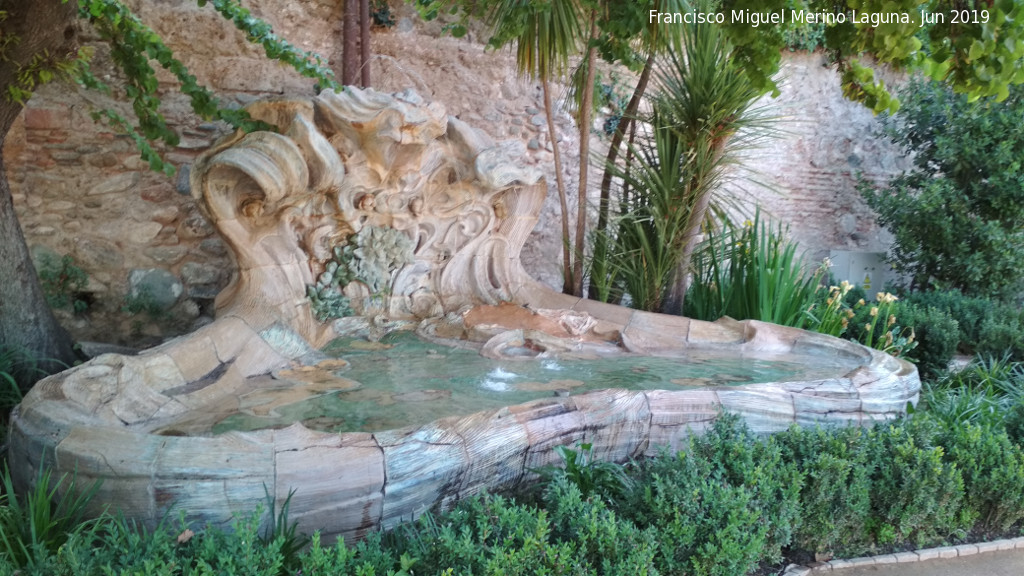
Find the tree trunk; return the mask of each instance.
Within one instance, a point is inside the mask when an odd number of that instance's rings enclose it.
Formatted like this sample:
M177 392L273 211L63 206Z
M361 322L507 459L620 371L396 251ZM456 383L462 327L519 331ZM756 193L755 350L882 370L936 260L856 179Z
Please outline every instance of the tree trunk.
M343 20L343 44L342 67L342 84L347 86L354 85L359 74L359 61L360 57L358 45L359 35L359 0L345 0Z
M669 285L669 292L662 301L661 312L671 314L682 315L685 302L685 295L689 285L689 275L691 267L691 262L711 200L711 190L707 190L697 198L691 210L686 229L682 235L684 243L679 264ZM712 153L714 157L712 165L717 167L726 149L730 135L725 135L719 137L713 144ZM699 190L705 186L700 182L692 182L691 186L693 190Z
M361 87L366 88L370 87L371 83L370 72L370 61L371 57L370 46L370 30L371 26L370 7L370 0L360 0L360 56L359 63L361 83Z
M632 96L621 116L610 143L601 184L598 217L596 228L595 244L592 262L592 274L589 293L592 298L597 294L597 286L594 278L607 273L604 267L607 251L607 238L604 233L608 226L610 207L610 191L613 178L613 172L612 168L617 160L624 137L628 129L633 123L643 96L649 83L655 60L655 52L652 50L647 59Z
M591 128L594 82L596 69L596 47L593 42L598 38L597 15L596 10L591 12L590 25L590 32L586 59L587 65L587 73L585 83L583 87L579 116L580 144L580 171L578 195L578 208L574 251L573 280L573 296L583 296L584 261L585 245L589 157L590 150L589 143Z
M549 82L547 78L541 78L541 82L550 143L551 143L555 169L556 183L559 198L561 213L563 254L563 293L571 294L573 285L572 266L570 247L570 232L568 206L559 145L557 139L555 128Z
M71 338L57 322L45 299L16 215L3 157L2 147L8 133L21 111L21 106L2 97L0 101L0 272L0 350L8 350L39 362L33 369L18 367L13 375L23 391L43 375L61 370L76 360ZM74 22L77 16L77 2L62 3L57 0L0 1L0 8L7 10L7 19L0 24L4 37L19 40L0 50L0 85L7 86L17 82L18 69L44 52L58 59L69 59L75 56L78 44Z

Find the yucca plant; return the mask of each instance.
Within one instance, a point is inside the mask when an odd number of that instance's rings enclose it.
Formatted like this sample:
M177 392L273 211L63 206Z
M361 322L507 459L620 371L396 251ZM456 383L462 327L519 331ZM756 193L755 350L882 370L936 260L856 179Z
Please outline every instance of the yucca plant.
M610 230L614 233L613 248L606 261L607 275L603 278L595 279L603 300L608 300L612 294L628 293L632 307L653 311L661 310L673 272L679 264L685 243L682 235L689 215L686 204L675 200L686 193L680 189L687 178L688 146L679 133L671 129L670 119L665 117L660 104L656 104L650 119L652 133L649 140L635 150L636 158L629 171L620 175L629 188L624 190L620 203L620 213Z
M595 271L605 270L604 277L594 277L595 299L617 300L624 291L635 308L681 314L692 253L702 230L712 217L725 214L713 197L727 176L725 168L735 163L736 153L762 139L768 131L769 120L753 108L754 101L763 94L738 68L723 32L712 24L681 26L681 48L669 47L655 75L655 91L651 115L644 120L639 143L628 147L628 163L609 167L622 184L618 194L619 213L602 237L609 247L605 264L591 267Z

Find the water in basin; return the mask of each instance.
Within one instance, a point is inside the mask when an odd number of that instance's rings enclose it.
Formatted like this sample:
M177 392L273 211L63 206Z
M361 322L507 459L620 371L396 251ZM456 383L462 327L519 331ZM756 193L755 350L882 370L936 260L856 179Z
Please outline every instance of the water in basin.
M245 431L283 427L299 421L309 428L331 432L380 431L428 423L441 417L460 416L546 397L571 395L599 389L670 390L691 387L732 386L765 382L805 381L842 375L856 368L858 361L834 356L790 356L691 351L670 357L628 355L606 358L581 357L570 354L556 357L495 360L482 356L475 350L430 342L408 332L391 333L378 343L339 338L324 350L328 354L346 359L350 365L339 374L349 383L344 390L331 391L266 411L239 410L224 417L211 430L216 434L232 430Z

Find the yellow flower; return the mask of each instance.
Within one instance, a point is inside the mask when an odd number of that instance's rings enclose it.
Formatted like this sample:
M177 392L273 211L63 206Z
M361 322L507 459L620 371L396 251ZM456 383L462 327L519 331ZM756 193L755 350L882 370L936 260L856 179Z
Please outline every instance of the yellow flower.
M876 298L880 303L885 304L889 304L897 301L898 299L896 296L890 293L877 293Z
M896 319L895 315L890 315L887 322L887 326L891 326L896 323Z
M864 299L863 298L859 300L858 299L857 305L859 306L863 306L866 304Z
M878 313L878 308L873 306L870 310L870 316L872 317L876 317Z
M865 330L869 332L872 330L872 326L870 323L866 323L865 326Z

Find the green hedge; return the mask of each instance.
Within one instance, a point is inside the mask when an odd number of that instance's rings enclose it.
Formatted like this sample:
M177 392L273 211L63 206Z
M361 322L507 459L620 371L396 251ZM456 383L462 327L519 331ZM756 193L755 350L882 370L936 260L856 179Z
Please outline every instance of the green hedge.
M236 523L231 533L212 528L198 529L190 536L183 522L169 522L151 532L139 531L122 519L105 518L69 535L61 547L40 547L18 567L0 553L0 574L109 575L394 575L660 574L739 575L782 560L785 554L831 554L852 556L958 540L971 532L985 536L1004 534L1024 519L1024 452L1001 427L950 424L920 411L910 418L862 429L793 429L766 439L754 436L735 416L724 416L704 436L692 438L681 453L667 453L623 467L631 481L612 480L615 490L594 486L585 494L580 488L580 466L608 466L578 457L575 471L549 474L534 504L493 494L471 498L445 514L428 514L389 533L373 533L357 544L325 546L315 534L306 550L296 553L298 538L289 532L284 514L277 514L277 530L260 531L257 513ZM11 515L11 508L0 506L0 514Z
M961 352L998 357L1009 354L1010 358L1020 361L1024 360L1024 308L1015 303L1010 303L988 298L967 296L956 290L917 292L906 295L906 301L918 306L936 308L950 315L958 323L959 347Z

